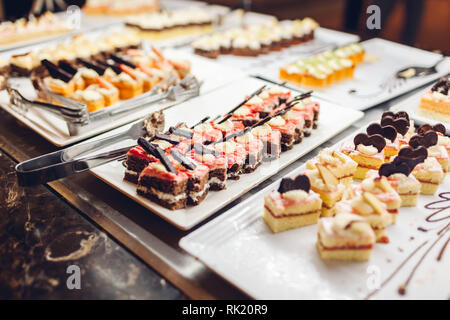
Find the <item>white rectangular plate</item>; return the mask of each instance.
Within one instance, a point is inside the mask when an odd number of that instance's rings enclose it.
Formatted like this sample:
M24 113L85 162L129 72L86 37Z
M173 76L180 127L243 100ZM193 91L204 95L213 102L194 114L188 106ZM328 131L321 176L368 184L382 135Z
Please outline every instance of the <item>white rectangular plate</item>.
M230 55L221 55L217 58L213 60L220 64L238 69L250 75L266 75L267 71L265 70L276 70L282 66L287 64L297 57L307 56L309 52L316 51L318 47L328 43L342 45L358 41L359 37L351 34L324 28L318 28L315 33L315 39L309 42L293 46L282 50L278 52L275 51L268 54L260 55L257 57L245 57ZM189 46L182 51L192 53L193 49ZM270 80L278 80L276 78ZM212 59L204 58L210 60Z
M0 92L0 106L17 119L50 142L59 147L75 143L131 122L144 116L149 113L167 105L152 105L139 109L134 112L114 121L99 126L91 130L75 136L70 136L66 122L47 111L33 108L25 114L18 111L18 109L10 105L8 93L4 90ZM174 50L165 50L164 53L169 58L175 59L177 58L186 59L192 62L192 73L203 83L199 94L204 94L212 91L222 86L238 79L242 78L246 75L238 70L220 65L211 61L206 61L202 58L192 54L185 54L181 55ZM34 89L29 81L21 81L21 86L20 90L26 97L35 96Z
M373 62L364 62L356 67L353 79L342 82L323 89L315 89L316 94L333 101L337 101L344 106L359 110L364 110L398 96L430 82L446 74L450 71L450 58L448 58L437 67L438 73L419 78L409 79L403 84L390 91L380 91L379 86L382 82L394 75L394 73L403 68L411 66L430 66L439 60L442 56L438 54L377 38L361 42L367 54L378 58ZM279 66L273 68L271 66L258 75L274 81L280 82L279 75ZM361 95L372 95L369 97L358 97L348 92L354 89ZM307 88L289 82L289 85L304 90ZM290 62L294 62L297 57L291 56Z
M396 112L402 110L408 112L410 118L414 120L416 125L421 125L427 123L433 125L439 123L441 123L445 125L447 129L447 135L450 135L450 123L448 122L436 120L436 119L423 116L418 113L418 108L422 95L429 90L430 90L433 85L431 85L422 90L417 92L405 99L397 103L389 109Z
M181 239L179 244L186 251L200 260L219 275L255 299L401 299L448 299L450 292L450 252L444 252L441 261L436 260L449 237L449 232L438 235L437 232L449 223L450 200L450 177L446 179L434 196L420 196L417 207L400 209L396 224L388 227L387 234L390 240L389 244L376 244L369 262L334 261L322 261L316 249L317 224L274 234L262 220L264 196L272 190L277 189L280 181L275 182L222 215ZM412 275L405 295L399 295L398 290L407 280ZM292 178L305 170L303 165L288 175ZM435 201L441 201L427 209L423 207ZM419 227L431 230L427 232L419 231ZM413 252L415 252L405 264L400 266ZM423 262L418 264L423 256Z
M219 192L210 192L207 197L200 205L179 210L171 211L143 197L137 195L135 185L123 180L124 168L120 162L113 162L91 170L93 174L177 227L184 230L190 229L229 203L268 178L283 168L340 132L362 117L362 113L320 100L321 106L320 116L318 129L313 131L312 135L289 151L282 153L280 159L260 166L254 173L241 175L240 180L235 181L231 180L227 182L227 189ZM229 85L211 93L191 100L165 111L166 121L166 128L181 121L193 125L206 116L214 116L225 113L240 102L247 95L259 88L264 82L251 78L247 78Z

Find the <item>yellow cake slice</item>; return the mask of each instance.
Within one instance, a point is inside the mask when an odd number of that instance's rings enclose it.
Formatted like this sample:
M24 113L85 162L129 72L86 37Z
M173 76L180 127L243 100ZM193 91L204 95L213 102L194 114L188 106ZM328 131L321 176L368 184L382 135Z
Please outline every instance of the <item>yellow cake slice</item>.
M343 185L347 186L351 184L353 180L353 176L357 168L358 164L354 161L348 156L339 151L334 151L329 148L325 148L320 151L319 155L312 159L306 162L306 169L312 170L316 169L316 165L320 164L326 167Z
M424 162L417 165L412 172L414 176L421 184L421 194L431 195L435 193L444 177L444 173L442 168L436 158L432 157L428 157Z
M365 219L357 215L348 213L343 213L333 217L327 217L319 219L318 228L317 248L321 258L325 260L331 259L338 260L345 260L366 261L370 259L371 254L375 240L375 235L372 229Z

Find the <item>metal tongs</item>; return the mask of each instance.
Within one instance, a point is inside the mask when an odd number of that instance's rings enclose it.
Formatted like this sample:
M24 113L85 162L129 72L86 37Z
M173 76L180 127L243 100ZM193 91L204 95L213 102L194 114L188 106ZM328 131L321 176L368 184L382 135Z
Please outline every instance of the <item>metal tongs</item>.
M127 152L135 143L131 145L110 151L90 156L86 156L86 154L91 154L110 145L129 139L135 140L147 133L147 125L155 123L154 127L156 131L162 131L164 127L164 120L162 111L153 113L148 117L135 123L126 131L101 139L87 142L70 147L32 159L19 163L15 168L20 186L32 186L41 184L62 178L70 175L88 170L95 167L112 161L124 159ZM161 123L157 126L158 121Z
M192 75L189 75L176 83L176 79L167 79L165 85L169 88L162 88L163 84L156 86L150 91L132 99L122 101L113 106L107 107L100 110L89 113L86 105L77 101L67 98L44 89L41 91L45 98L50 101L57 101L58 104L53 104L49 102L33 101L27 99L17 90L8 86L7 90L10 96L10 100L11 104L17 107L23 112L27 112L30 107L34 107L44 109L49 111L63 119L67 124L70 136L79 134L82 129L86 130L92 125L96 126L105 121L110 121L122 117L124 113L131 112L141 107L167 100L179 103L197 95L198 97L201 83Z
M32 101L26 98L17 90L6 85L6 89L9 95L11 104L17 107L23 112L27 112L30 107L36 107L44 109L62 118L68 122L81 125L89 122L89 115L86 104L49 92L45 92L46 96L60 103L61 104L55 104L39 101Z

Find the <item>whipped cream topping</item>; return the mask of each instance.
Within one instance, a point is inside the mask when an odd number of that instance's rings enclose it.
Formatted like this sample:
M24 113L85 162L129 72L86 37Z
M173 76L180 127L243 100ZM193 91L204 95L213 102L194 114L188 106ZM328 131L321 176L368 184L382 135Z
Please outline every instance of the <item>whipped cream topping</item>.
M262 125L254 128L251 131L252 134L259 137L266 136L270 134L271 132L272 131L270 126L266 123Z
M281 117L282 116L278 116L273 118L267 123L271 126L273 126L280 127L286 124L286 120Z
M243 106L239 107L236 111L235 109L234 115L239 116L244 116L250 114L251 112L249 108L245 106Z
M335 216L333 221L332 230L339 234L354 233L361 235L369 234L373 233L372 229L365 219L357 215L349 213L342 213Z
M359 144L356 148L359 152L365 155L371 156L376 154L378 153L378 149L373 146L368 146L361 144Z
M233 130L234 126L232 121L229 119L227 119L227 120L221 123L217 122L214 123L214 126L218 129L225 132Z
M227 153L233 153L236 149L236 144L232 141L225 141L227 142L223 142L215 144L215 149L220 152Z
M282 197L290 200L299 202L304 200L307 198L308 194L308 193L303 190L297 189L299 190L291 190L282 194Z

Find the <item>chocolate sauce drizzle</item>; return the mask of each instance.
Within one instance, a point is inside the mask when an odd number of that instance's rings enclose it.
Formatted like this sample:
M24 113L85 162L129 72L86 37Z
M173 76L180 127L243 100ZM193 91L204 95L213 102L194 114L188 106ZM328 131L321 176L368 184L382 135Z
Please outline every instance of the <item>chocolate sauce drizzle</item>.
M435 210L425 218L425 222L435 223L450 219L450 215L442 216L438 216L443 212L450 208L450 192L443 192L438 195L442 200L431 202L425 205L424 208L430 210ZM436 232L436 237L432 243L422 255L413 267L405 282L398 287L398 293L405 296L407 288L414 276L417 270L434 247L444 236L450 229L450 223L448 223ZM387 278L383 282L378 289L374 290L365 297L365 299L369 299L383 288L387 283L391 281L394 277L415 254L431 240L426 240L413 250ZM442 258L450 241L450 236L442 246L436 259L439 262ZM418 227L417 230L423 232L427 232L438 228L426 229L422 227ZM444 204L444 206L439 206L439 204Z

